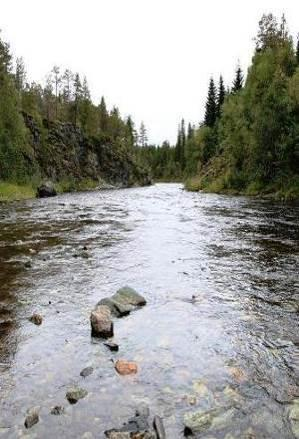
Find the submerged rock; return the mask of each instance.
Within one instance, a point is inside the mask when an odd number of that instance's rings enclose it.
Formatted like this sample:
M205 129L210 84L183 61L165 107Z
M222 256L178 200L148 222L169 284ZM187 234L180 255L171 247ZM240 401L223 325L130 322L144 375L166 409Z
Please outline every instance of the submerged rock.
M208 428L212 423L214 410L212 410L207 412L201 411L186 413L183 420L185 428L184 429L184 435L187 436L192 434L201 432Z
M61 415L65 413L65 408L62 406L54 406L51 410L50 414L51 413L53 415Z
M156 432L157 438L158 439L166 439L166 435L162 419L158 416L155 416L153 422L153 426Z
M39 186L37 189L36 197L39 198L52 197L57 195L57 192L54 186L50 181Z
M24 424L27 429L31 428L34 425L39 422L39 409L36 407L32 408L27 411L27 416L26 416Z
M299 439L299 399L295 399L293 403L294 404L291 404L288 415L288 418L290 422L292 431L294 435L294 437Z
M100 305L104 305L108 307L113 315L117 317L122 317L130 314L130 312L134 310L134 306L127 304L120 303L115 300L114 301L113 295L111 298L107 298L101 299L101 301L97 304Z
M208 410L200 409L194 412L189 412L184 415L184 427L185 425L184 433L186 437L192 434L202 433L210 428L218 430L231 426L233 423L233 419L237 412L237 409L229 405L225 407L219 407Z
M141 413L137 411L135 417L128 420L128 422L124 424L124 426L118 429L112 429L105 432L105 436L110 439L157 439L155 432L151 429L148 422L149 412Z
M146 305L146 299L138 293L132 288L128 287L123 287L116 292L111 298L105 298L100 301L98 305L104 305L108 306L111 311L115 316L120 317L127 315L132 311L138 307Z
M32 263L31 260L27 260L24 264L24 267L27 268L31 268L32 267Z
M79 387L73 387L73 388L66 392L66 398L71 404L75 404L79 401L78 400L82 399L87 396L88 392L84 389Z
M113 335L113 323L111 319L111 312L108 306L102 305L98 305L95 310L91 312L90 319L92 330L92 335L105 338L112 337Z
M124 360L117 360L117 361L115 364L115 368L117 372L121 375L128 375L135 374L138 372L138 368L137 363Z
M36 313L32 315L29 319L29 321L35 324L36 325L41 325L43 320L42 316Z
M84 368L80 373L80 376L85 377L86 377L92 374L94 370L93 367L88 367Z
M115 343L111 342L105 342L104 345L109 349L111 350L109 351L113 351L117 352L119 349L119 345Z

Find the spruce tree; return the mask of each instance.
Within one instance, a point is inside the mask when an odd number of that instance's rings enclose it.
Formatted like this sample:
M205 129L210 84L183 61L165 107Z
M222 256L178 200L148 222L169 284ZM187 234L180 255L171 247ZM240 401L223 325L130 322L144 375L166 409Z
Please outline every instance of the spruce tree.
M74 95L73 118L73 122L76 127L77 123L77 122L79 110L79 105L81 100L82 92L82 87L80 77L78 73L76 73L74 79L73 85L74 89Z
M144 147L147 146L148 139L147 136L147 130L146 130L144 122L142 121L140 126L139 135L139 140L140 146Z
M126 122L126 125L128 133L128 137L132 146L134 146L135 139L134 130L134 124L130 115L129 115Z
M21 57L16 59L15 81L15 84L18 91L20 92L24 90L26 81L26 72L23 58Z
M185 166L185 154L186 140L185 123L184 119L182 119L181 124L181 140L180 157L180 161L181 169L184 170Z
M105 101L104 96L102 96L101 101L98 108L99 114L99 124L101 132L106 134L108 126L108 119L109 117Z
M206 126L212 127L215 125L217 114L216 92L216 89L213 78L210 79L208 94L206 105L204 122Z
M53 92L53 81L51 75L48 75L46 79L46 83L44 88L43 91L44 114L45 118L47 119L48 123L53 120L54 116L54 112L55 104L54 100L55 98Z
M225 94L225 90L224 83L222 75L220 75L218 90L217 97L217 117L219 118L221 114L221 108L224 102Z
M238 64L236 71L235 78L233 82L232 91L232 93L236 93L242 89L243 88L244 76L241 68Z
M181 126L179 123L178 127L177 140L175 147L175 161L178 163L180 163L181 151Z
M56 120L58 117L58 98L60 87L61 81L60 70L59 66L54 66L51 72L53 75L53 81L55 89L55 114Z
M62 77L63 89L63 100L66 104L70 103L72 95L72 88L74 76L70 69L66 69Z
M192 138L194 133L194 129L189 121L187 135L187 140L193 139Z

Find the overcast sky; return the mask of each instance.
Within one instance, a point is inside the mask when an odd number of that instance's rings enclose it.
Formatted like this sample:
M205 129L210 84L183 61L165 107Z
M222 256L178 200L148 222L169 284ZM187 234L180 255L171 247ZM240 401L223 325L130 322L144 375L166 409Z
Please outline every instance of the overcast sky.
M285 12L290 31L295 36L299 30L299 0L252 0L248 1L232 0L67 0L2 0L0 24L3 38L9 41L15 56L23 56L30 80L43 81L47 72L56 64L87 76L94 101L98 102L103 94L108 106L117 105L123 116L131 114L137 125L144 119L151 142L161 142L165 139L175 142L178 121L183 118L197 124L203 117L205 99L210 76L217 78L222 72L226 84L231 84L237 60L246 71L254 48L253 38L257 30L258 20L264 12L272 12L280 17Z

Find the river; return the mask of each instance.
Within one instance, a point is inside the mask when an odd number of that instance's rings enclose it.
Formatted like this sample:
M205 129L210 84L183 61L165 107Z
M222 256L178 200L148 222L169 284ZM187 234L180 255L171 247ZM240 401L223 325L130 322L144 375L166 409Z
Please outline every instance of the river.
M290 408L299 403L299 344L298 321L299 299L298 269L299 253L299 206L252 198L185 192L180 184L158 184L150 187L65 194L54 198L0 204L0 437L61 438L102 438L106 429L121 426L141 404L149 406L151 413L162 416L168 439L183 438L183 418L187 412L222 407L223 415L219 422L201 433L200 438L258 438L285 439L299 437L299 427L290 415ZM128 284L147 298L147 306L115 322L115 340L120 346L119 353L110 352L100 340L91 338L89 316L96 302ZM117 376L112 360L119 358L136 361L139 367L137 376ZM66 390L76 383L88 391L88 396L72 406L65 399ZM32 406L40 406L40 421L30 431L24 428L25 411ZM27 320L35 311L43 316L43 325L36 326ZM66 413L60 416L51 416L50 411L54 405L65 405ZM95 368L92 375L82 379L80 372L86 365ZM88 258L81 251L86 245Z

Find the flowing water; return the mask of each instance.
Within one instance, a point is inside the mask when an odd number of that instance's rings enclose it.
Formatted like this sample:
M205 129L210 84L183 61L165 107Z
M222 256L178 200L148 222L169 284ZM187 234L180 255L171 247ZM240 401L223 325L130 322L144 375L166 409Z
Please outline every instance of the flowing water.
M66 194L54 198L4 204L0 206L0 437L61 438L102 438L106 429L121 426L140 405L148 405L152 414L158 414L163 418L168 439L183 437L183 418L186 413L218 408L221 414L216 423L199 434L202 438L295 438L299 428L289 411L299 400L299 345L298 322L299 297L298 272L299 246L299 207L246 197L233 197L185 192L179 184L159 184L151 187L109 191ZM126 317L115 321L115 341L121 346L118 353L109 352L101 341L90 336L89 312L99 300L126 285L131 286L145 296L148 302L146 306ZM136 376L118 376L111 361L118 358L137 361L140 370ZM86 389L88 396L71 406L65 398L66 392L74 383ZM23 424L27 408L40 406L40 422L29 430ZM43 325L36 326L27 320L35 311L43 316ZM61 416L51 416L50 411L54 405L64 405L67 411ZM82 379L79 372L86 366L94 366L94 374Z

